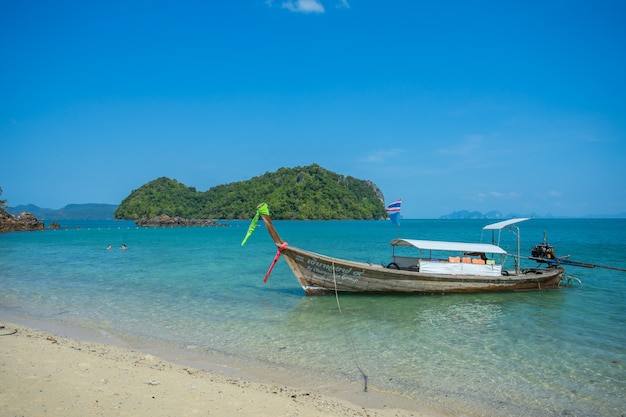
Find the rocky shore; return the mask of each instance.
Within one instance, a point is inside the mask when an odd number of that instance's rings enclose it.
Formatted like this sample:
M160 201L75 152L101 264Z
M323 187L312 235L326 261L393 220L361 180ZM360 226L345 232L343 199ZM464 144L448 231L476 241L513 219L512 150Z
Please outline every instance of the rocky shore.
M136 226L141 227L201 227L228 226L223 223L218 223L210 219L187 219L179 217L171 217L165 214L151 218L143 217L135 221Z
M3 210L0 210L0 232L27 231L44 230L45 226L43 222L39 221L32 213L24 212L17 216L11 214Z

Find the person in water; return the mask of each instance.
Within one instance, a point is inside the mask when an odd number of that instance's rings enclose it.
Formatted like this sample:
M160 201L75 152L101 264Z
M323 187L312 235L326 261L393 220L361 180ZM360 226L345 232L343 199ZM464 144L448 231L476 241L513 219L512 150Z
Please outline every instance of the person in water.
M127 248L126 244L122 244L121 248L122 250L126 250Z

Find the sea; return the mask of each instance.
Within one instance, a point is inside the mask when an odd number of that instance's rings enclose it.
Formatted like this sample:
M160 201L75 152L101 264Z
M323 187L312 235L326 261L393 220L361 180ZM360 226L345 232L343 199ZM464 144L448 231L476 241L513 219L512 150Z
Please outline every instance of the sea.
M533 246L545 240L554 246L558 257L594 264L597 268L567 267L568 286L555 290L476 294L306 296L284 261L280 258L267 281L263 280L277 251L262 223L243 247L241 243L248 229L249 221L224 221L224 227L138 228L132 221L59 221L62 229L0 234L0 320L45 328L83 329L83 335L164 354L172 359L208 369L229 369L342 396L388 394L447 415L468 416L626 416L626 272L599 266L626 268L626 219L531 219L504 233L500 246L515 254L519 235L521 254L528 256ZM278 234L291 245L340 258L385 264L391 261L390 241L397 237L491 243L493 235L482 230L489 220L401 220L399 227L388 221L274 221ZM522 267L536 266L535 262L523 258Z

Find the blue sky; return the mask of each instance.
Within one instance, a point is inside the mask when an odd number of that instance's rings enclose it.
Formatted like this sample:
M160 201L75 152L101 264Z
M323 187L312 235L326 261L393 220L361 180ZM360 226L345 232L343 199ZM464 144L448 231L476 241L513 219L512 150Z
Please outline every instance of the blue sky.
M243 180L282 168L317 164L336 173L373 181L382 189L387 203L402 197L405 218L434 218L460 209L563 216L626 213L626 2L620 1L367 1L361 0L115 1L111 2L0 0L0 186L10 206L32 203L42 207L59 208L71 203L117 203L145 183L165 175L202 191L216 185Z

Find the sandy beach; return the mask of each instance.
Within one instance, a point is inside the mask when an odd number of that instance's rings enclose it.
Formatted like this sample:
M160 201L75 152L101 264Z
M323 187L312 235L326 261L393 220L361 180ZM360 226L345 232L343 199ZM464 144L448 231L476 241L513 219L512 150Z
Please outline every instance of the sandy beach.
M269 383L257 382L166 361L147 352L101 343L77 340L41 330L8 323L0 323L0 385L0 415L9 417L26 416L32 417L41 416L186 416L196 415L211 416L298 416L303 417L336 416L403 417L440 415L431 410L412 410L401 407L390 396L386 399L376 398L374 407L331 397L323 393Z

